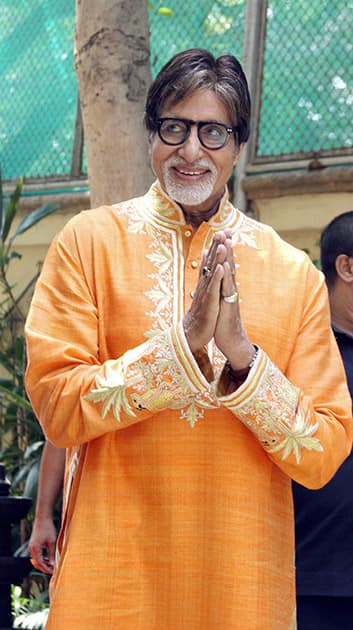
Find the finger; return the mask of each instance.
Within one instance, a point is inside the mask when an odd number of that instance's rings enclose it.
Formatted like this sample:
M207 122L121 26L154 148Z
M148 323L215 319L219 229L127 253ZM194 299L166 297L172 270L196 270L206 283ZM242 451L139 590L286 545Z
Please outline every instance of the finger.
M47 574L52 574L53 572L53 567L48 564L45 560L41 561L35 558L31 558L30 561L33 567Z
M227 238L225 242L225 246L227 251L227 255L226 259L229 264L232 276L235 280L236 268L234 257L234 254L232 246L232 242L231 238Z
M44 541L42 544L38 544L35 542L29 543L29 551L31 558L31 562L34 567L46 573L51 573L54 565L55 553L55 542Z
M204 249L203 252L202 256L201 267L199 276L199 280L202 276L208 275L211 271L209 267L208 268L207 263L208 251L210 250Z
M223 264L226 258L227 254L227 250L224 243L218 243L216 248L211 248L203 260L201 274L207 281L206 285L209 283L213 275L218 264Z
M207 289L207 292L214 294L215 298L219 299L221 288L222 283L224 276L224 268L222 264L218 263L215 268L214 271L210 277Z
M50 566L53 567L54 567L55 559L55 549L56 545L55 542L50 542L48 545L48 557L47 561Z
M202 317L216 317L219 309L219 302L221 291L222 282L224 275L223 264L216 264L216 266L210 275L206 277L206 283L201 287L199 286L198 296L201 300L200 304L202 304L201 311L202 309Z
M215 234L212 240L210 247L208 251L207 262L207 266L212 270L214 269L217 263L217 252L220 245L225 243L226 237L224 232L220 231Z
M30 556L34 558L36 561L40 561L41 560L43 555L42 552L42 547L39 545L35 543L30 543L28 548L29 550Z
M38 570L42 571L42 572L51 574L53 571L53 566L44 558L42 549L39 550L32 547L30 560L32 565Z
M206 259L206 265L208 269L212 272L214 271L216 258L217 249L219 244L218 240L214 240L216 239L214 238L208 251L208 253Z
M220 243L218 243L217 248L214 249L211 260L207 260L207 266L211 268L212 272L218 264L223 264L226 259L227 255L227 249L224 242Z
M237 291L236 285L234 279L228 260L223 263L224 275L222 281L222 290L221 288L222 297L228 297L234 295Z

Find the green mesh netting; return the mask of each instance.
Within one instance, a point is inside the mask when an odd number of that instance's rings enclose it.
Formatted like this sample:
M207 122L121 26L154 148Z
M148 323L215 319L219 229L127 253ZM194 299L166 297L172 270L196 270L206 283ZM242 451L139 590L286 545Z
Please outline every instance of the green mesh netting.
M0 161L3 179L12 179L22 175L29 177L38 177L69 174L70 170L77 100L77 85L73 67L74 0L56 0L52 3L45 0L0 0L0 144Z
M312 0L308 2L291 2L284 0L269 0L264 74L257 154L259 158L352 147L353 67L352 58L353 40L353 0ZM14 179L21 175L31 178L67 176L70 172L77 101L77 85L73 64L74 0L0 0L0 163L4 179ZM201 0L189 3L179 0L152 0L150 4L151 58L152 76L176 52L188 47L199 46L208 48L216 54L230 52L241 58L242 51L245 5L244 0ZM157 11L166 6L173 14L173 18Z
M291 2L283 0L270 0L268 9L266 43L259 134L257 155L262 156L276 156L285 154L353 147L353 2L345 0L318 0Z
M240 58L242 54L245 5L244 0L202 0L198 2L187 2L179 0L165 0L162 4L172 12L173 16L169 17L157 12L158 8L162 6L161 2L154 1L155 11L151 9L149 15L151 36L150 40L152 77L154 77L163 65L176 53L188 48L199 47L208 49L217 56L223 54L231 53Z
M77 96L77 86L73 63L73 45L75 0L56 0L52 3L45 0L0 0L1 27L0 56L0 96L2 104L0 112L0 136L1 146L0 161L4 179L12 179L24 174L28 178L63 176L69 174L73 144ZM173 13L172 18L157 12L162 3L156 1L150 10L152 75L177 51L194 46L208 47L218 55L226 50L241 56L244 2L236 0L204 0L200 3L186 3L179 0L171 0L167 5Z

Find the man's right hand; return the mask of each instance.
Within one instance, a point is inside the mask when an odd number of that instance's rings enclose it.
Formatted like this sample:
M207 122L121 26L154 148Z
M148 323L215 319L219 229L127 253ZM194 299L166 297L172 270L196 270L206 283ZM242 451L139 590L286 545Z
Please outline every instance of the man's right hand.
M51 517L44 517L40 519L38 518L35 519L29 544L29 550L32 564L35 568L48 574L52 574L53 572L55 560L55 549L57 534L53 521Z

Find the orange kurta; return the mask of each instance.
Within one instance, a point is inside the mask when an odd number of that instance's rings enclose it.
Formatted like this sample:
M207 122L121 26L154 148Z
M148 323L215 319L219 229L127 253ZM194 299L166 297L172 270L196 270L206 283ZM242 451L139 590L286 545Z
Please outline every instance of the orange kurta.
M27 324L28 359L27 386L34 408L48 438L59 446L70 447L71 462L64 522L58 546L58 566L52 587L52 601L47 630L115 629L130 630L283 630L291 627L295 613L293 522L290 477L309 487L324 485L350 451L352 432L349 398L341 360L330 329L328 304L323 278L304 253L283 242L275 232L240 213L224 198L217 214L194 233L181 212L155 184L146 196L111 207L84 212L73 218L53 242L36 289ZM218 386L224 358L213 346L208 348L216 379L208 384L189 350L180 324L198 280L203 248L208 247L215 231L232 227L241 314L249 338L260 349L246 381L232 396L220 397Z

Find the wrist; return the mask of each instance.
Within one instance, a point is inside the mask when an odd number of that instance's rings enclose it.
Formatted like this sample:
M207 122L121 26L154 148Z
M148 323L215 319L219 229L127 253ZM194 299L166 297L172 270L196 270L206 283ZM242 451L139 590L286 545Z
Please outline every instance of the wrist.
M226 356L227 362L231 367L231 369L235 372L241 371L246 369L250 369L251 366L256 357L257 351L257 347L248 342L245 344L237 346L234 352L227 352Z
M53 518L53 510L49 511L43 510L45 511L40 510L36 510L35 515L35 520L40 521L48 520L48 519L52 520Z
M226 361L224 369L227 374L229 379L236 390L246 379L248 375L256 360L258 348L252 345L253 350L250 359L246 363L245 367L237 368L235 369L232 364L229 360Z

